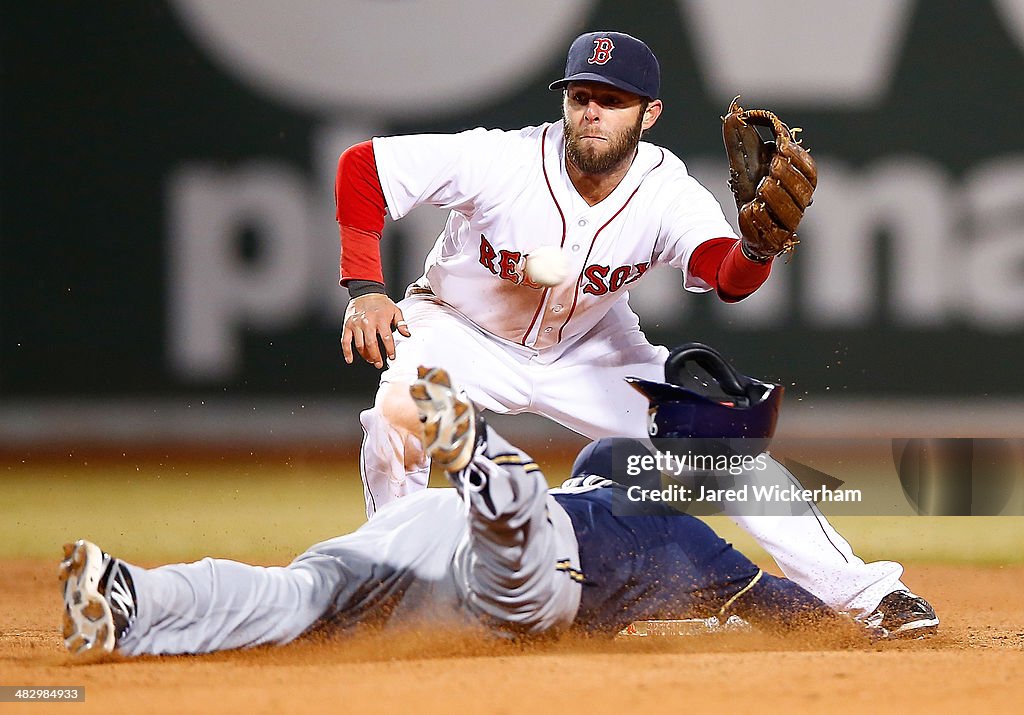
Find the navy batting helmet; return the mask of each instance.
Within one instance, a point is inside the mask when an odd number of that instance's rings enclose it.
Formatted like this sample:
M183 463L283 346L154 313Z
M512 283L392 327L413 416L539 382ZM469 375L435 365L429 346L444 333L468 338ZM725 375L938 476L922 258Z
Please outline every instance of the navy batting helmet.
M626 381L650 400L649 434L655 438L681 438L738 440L749 445L734 451L758 453L765 449L774 432L784 390L781 385L762 381L738 373L721 354L709 346L699 343L686 343L671 350L665 365L666 382L662 383L631 377ZM702 394L683 386L689 363L696 363L716 383L721 395Z

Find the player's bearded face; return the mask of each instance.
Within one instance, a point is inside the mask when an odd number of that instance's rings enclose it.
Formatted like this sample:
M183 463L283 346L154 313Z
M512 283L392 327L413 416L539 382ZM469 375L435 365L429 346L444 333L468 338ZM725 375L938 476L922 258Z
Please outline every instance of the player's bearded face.
M615 131L592 124L579 126L570 120L564 112L563 120L565 139L565 147L567 158L582 172L590 174L602 174L610 171L631 157L635 151L641 135L644 113L641 107L633 124ZM601 136L605 141L594 141L585 137Z

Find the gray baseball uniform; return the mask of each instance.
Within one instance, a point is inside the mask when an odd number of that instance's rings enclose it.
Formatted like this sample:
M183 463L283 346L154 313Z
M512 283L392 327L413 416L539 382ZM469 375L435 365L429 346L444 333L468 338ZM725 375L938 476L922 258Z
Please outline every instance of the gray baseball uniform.
M128 565L135 586L138 608L136 621L118 644L125 655L199 653L264 644L284 644L319 626L343 633L367 622L391 628L426 622L451 629L487 629L502 636L563 630L572 623L580 603L578 544L568 515L548 492L542 474L528 458L489 429L488 451L474 463L489 473L487 498L469 488L466 500L454 489L428 489L388 505L355 532L316 544L285 567L258 567L210 557L197 562L146 569Z

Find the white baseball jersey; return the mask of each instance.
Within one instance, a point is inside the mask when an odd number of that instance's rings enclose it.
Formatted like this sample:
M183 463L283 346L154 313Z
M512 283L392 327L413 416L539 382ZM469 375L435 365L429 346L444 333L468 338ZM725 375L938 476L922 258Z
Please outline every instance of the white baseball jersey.
M410 296L399 303L412 335L395 335L396 357L382 375L382 382L411 382L419 365L444 365L477 406L500 413L533 412L588 436L646 436L648 401L622 380L627 375L662 380L667 349L649 344L626 300L629 287L653 266L663 262L683 271L686 289L699 293L711 288L686 270L693 251L705 240L736 237L714 197L688 174L683 163L670 152L642 141L627 175L607 198L591 207L579 195L565 170L563 126L554 123L515 131L473 130L453 135L421 135L374 139L374 154L383 192L392 217L398 220L418 205L435 205L452 210L446 226L426 260L424 275L415 283L438 297ZM865 564L824 518L809 514L801 517L739 516L734 517L774 557L786 574L834 607L855 612L875 607L882 596L900 587L901 566L888 562ZM365 436L361 452L368 516L386 503L426 487L429 463L409 459L405 440L376 407L360 414ZM523 270L525 255L543 245L561 246L571 261L572 279L550 290L531 285ZM775 478L784 482L789 473L773 461Z
M628 287L653 266L663 262L684 270L686 288L699 293L711 289L705 282L685 272L692 251L707 239L736 236L715 198L688 174L682 161L667 150L642 141L628 173L608 197L590 207L572 185L565 167L562 124L551 123L515 131L476 129L452 135L414 135L373 139L373 144L379 178L391 217L397 221L417 206L426 204L451 209L447 225L426 259L424 276L416 281L488 332L520 345L541 349L581 336L596 325L616 301L626 298ZM571 280L548 290L532 283L523 270L526 255L543 245L561 246L569 259Z

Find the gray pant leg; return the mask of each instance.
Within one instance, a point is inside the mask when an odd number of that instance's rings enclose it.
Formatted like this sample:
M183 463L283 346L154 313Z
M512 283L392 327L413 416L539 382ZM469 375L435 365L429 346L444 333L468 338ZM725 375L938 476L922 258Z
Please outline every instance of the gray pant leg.
M512 634L534 634L570 626L579 605L580 595L578 546L568 516L547 493L546 482L540 470L529 456L512 446L488 427L487 446L461 474L463 492L469 504L469 535L456 557L456 575L465 590L467 606L487 623L501 632Z
M195 563L170 565L148 570L129 565L136 591L138 612L135 622L119 643L118 649L125 655L202 653L267 644L284 644L301 635L330 607L337 589L336 578L325 570L293 565L288 567L258 567L222 559L207 558Z

